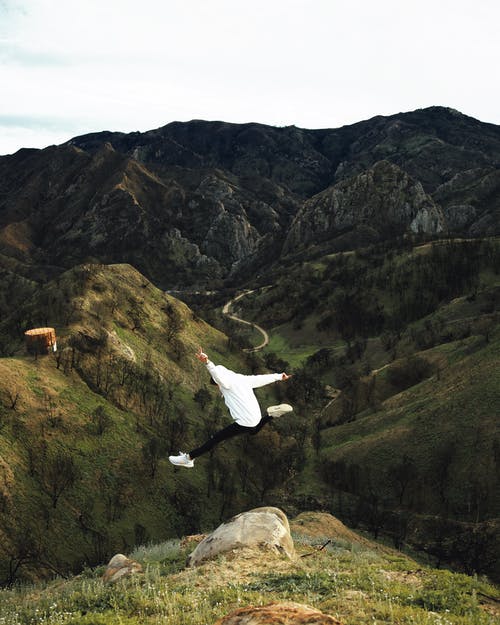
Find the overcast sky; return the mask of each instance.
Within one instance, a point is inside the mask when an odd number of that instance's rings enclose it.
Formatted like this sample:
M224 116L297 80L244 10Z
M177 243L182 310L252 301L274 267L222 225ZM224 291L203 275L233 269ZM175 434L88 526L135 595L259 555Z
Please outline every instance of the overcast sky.
M499 0L199 0L0 0L0 154L11 153L22 147L42 147L63 142L79 134L101 130L144 131L178 120L203 119L243 123L253 121L279 126L294 125L305 128L334 128L379 115L387 115L434 105L448 106L486 122L500 124L499 36L500 8Z

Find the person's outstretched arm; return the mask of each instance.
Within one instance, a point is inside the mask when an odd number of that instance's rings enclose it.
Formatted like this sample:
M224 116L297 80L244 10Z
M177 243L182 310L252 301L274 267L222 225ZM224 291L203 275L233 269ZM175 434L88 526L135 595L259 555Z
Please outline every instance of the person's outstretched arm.
M284 372L282 373L273 373L269 374L253 375L245 376L247 380L251 383L252 387L255 388L261 387L277 381L283 380L288 380L291 376Z
M212 362L210 360L207 354L203 352L202 348L200 346L198 351L195 355L197 359L201 362L206 365L209 372L214 381L220 386L227 389L231 388L231 371L221 365L217 366Z

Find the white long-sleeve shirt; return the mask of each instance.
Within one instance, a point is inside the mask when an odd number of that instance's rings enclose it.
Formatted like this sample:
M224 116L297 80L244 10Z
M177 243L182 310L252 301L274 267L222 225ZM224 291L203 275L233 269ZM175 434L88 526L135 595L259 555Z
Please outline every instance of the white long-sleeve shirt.
M261 419L261 410L253 390L255 388L264 386L282 379L283 373L275 373L259 375L245 375L234 372L221 365L216 365L209 360L206 365L211 376L218 386L224 398L225 403L234 421L242 426L253 427L257 425Z

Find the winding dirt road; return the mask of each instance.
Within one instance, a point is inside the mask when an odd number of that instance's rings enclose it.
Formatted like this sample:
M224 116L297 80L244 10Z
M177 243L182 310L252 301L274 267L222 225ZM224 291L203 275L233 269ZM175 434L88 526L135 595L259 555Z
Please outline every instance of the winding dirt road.
M254 290L248 290L241 293L227 302L223 308L222 313L229 318L235 321L252 327L262 334L263 338L262 343L255 347L245 349L242 351L251 352L261 351L269 342L269 335L262 327L252 322L242 319L231 312L231 308L233 304L243 297L254 292Z

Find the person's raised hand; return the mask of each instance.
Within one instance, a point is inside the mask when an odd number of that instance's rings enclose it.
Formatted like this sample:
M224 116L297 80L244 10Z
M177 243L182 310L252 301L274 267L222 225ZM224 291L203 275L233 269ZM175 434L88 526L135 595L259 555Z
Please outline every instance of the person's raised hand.
M291 375L289 375L284 372L283 372L282 376L282 380L284 381L287 380L293 376Z
M198 351L197 351L195 355L198 360L205 364L208 362L208 358L207 354L204 353L201 346L200 346Z

